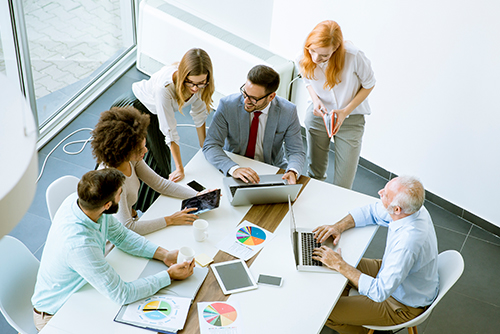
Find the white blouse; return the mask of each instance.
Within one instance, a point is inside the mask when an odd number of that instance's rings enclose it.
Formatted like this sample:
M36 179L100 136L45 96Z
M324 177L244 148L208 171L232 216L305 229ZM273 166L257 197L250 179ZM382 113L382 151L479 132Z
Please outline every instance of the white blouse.
M328 62L316 66L314 73L314 79L303 78L306 87L310 85L328 110L345 108L351 102L358 92L361 87L368 89L372 88L376 82L370 60L366 58L363 52L356 47L349 41L344 42L345 52L345 61L344 68L341 75L341 82L331 89L324 89L324 85L326 81L325 72ZM369 115L371 111L367 98L349 115L363 114L361 115ZM296 62L298 63L303 55L300 55ZM312 104L311 98L308 103Z
M132 85L132 90L136 98L152 113L158 115L160 129L165 136L165 143L170 146L171 141L179 144L180 138L176 128L177 124L174 114L179 108L176 98L175 86L173 83L172 75L177 70L177 66L165 66L161 69L152 75L149 80L143 80ZM192 105L190 113L196 127L200 127L205 123L208 113L205 103L201 100L201 91L197 91L182 107Z

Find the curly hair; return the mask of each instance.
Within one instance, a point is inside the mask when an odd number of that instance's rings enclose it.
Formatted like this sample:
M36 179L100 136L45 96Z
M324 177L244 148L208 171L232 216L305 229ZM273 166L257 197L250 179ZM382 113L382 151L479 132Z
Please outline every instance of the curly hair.
M133 107L112 107L110 110L102 112L99 120L92 132L93 139L91 144L92 148L92 154L96 159L98 164L104 163L108 167L118 167L120 164L129 160L132 154L140 150L142 142L147 134L147 129L150 122L149 115L143 114Z

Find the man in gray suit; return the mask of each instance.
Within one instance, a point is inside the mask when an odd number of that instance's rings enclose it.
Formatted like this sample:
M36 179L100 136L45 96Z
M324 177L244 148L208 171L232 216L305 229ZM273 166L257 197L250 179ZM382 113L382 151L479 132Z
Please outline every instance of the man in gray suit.
M258 183L260 180L258 174L249 167L243 167L238 165L228 157L224 150L249 157L285 169L284 179L288 180L288 184L295 184L305 163L305 153L302 140L301 129L295 105L283 98L276 96L276 91L279 85L279 74L270 67L263 65L257 65L251 69L248 74L246 83L240 88L240 94L235 94L222 98L209 128L203 147L205 158L225 175L230 175L246 182ZM285 144L288 160L284 156L283 143Z

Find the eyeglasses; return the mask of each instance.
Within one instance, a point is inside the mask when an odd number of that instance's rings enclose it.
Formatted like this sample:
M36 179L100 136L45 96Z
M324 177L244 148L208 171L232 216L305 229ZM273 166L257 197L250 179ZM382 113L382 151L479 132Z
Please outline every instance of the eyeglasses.
M190 81L186 80L185 81L184 83L187 87L192 88L196 86L199 90L200 89L207 87L209 83L208 82L204 83L202 83L196 84Z
M244 98L248 99L251 104L255 105L261 100L269 96L272 92L267 94L264 96L260 98L258 98L252 97L247 94L244 89L245 84L244 84L240 87L240 91Z

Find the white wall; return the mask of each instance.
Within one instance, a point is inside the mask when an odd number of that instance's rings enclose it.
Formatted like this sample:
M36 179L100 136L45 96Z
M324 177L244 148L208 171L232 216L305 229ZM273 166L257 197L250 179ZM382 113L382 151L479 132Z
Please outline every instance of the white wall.
M270 33L254 34L247 32L242 36L287 58L294 59L311 29L319 22L326 19L336 20L342 27L345 39L353 41L371 60L378 82L370 97L372 115L368 116L361 155L370 161L397 174L412 174L420 177L429 191L495 224L500 227L500 212L496 207L500 199L500 111L496 99L500 86L500 19L500 2L483 0L473 1L422 0L417 2L389 0L384 1L362 0L355 1L325 0L283 0L265 1L266 8L248 7L249 2L232 2L232 6L225 1L208 1L206 11L199 1L187 0L183 3L196 3L198 12L213 13L216 5L223 2L224 7L218 8L217 20L223 21L224 13L232 13L225 28L232 27L233 31L246 31L253 26L270 27ZM247 3L242 11L234 4ZM272 13L271 23L268 15L262 13L264 9ZM234 21L235 13L241 13L241 20Z

